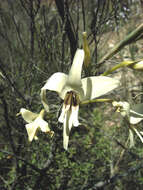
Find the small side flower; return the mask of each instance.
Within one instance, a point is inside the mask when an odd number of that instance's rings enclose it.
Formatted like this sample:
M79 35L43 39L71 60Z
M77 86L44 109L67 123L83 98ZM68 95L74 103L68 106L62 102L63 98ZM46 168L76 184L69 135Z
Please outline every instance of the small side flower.
M48 123L43 119L44 117L44 111L45 113L44 109L41 110L39 114L35 113L32 112L24 108L21 108L19 113L16 115L21 115L23 118L28 124L25 125L27 132L28 136L28 140L31 142L34 138L36 140L39 138L36 135L37 131L40 130L43 132L48 133L50 133L51 136L53 136L54 132L50 130Z
M130 124L137 124L141 121L143 120L143 103L139 104L136 104L131 107L129 103L127 102L119 102L113 101L113 106L117 108L117 112L120 112L123 117L126 117L127 115Z
M139 104L136 104L131 107L129 103L127 102L117 102L115 101L111 104L113 104L113 106L117 108L117 112L120 112L123 117L126 117L130 125L129 128L130 126L129 130L130 146L131 148L134 144L133 138L133 134L132 131L134 131L140 139L143 144L143 136L142 138L143 133L142 131L138 131L135 127L134 125L137 124L143 120L143 103Z

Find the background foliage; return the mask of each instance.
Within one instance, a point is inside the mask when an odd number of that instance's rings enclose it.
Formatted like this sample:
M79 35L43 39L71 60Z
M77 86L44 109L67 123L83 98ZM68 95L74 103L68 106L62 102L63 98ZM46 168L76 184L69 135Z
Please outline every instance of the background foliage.
M0 95L0 189L16 190L27 189L25 190L36 189L40 190L52 189L84 190L97 189L142 189L143 180L142 145L138 138L135 136L136 143L134 147L129 149L128 136L128 128L126 124L108 103L99 103L81 106L80 113L80 120L82 124L79 128L73 128L71 133L69 148L68 152L64 151L62 144L62 128L56 123L61 102L55 93L48 92L47 97L50 106L51 114L49 122L51 128L56 132L53 138L43 133L39 133L39 141L33 141L30 145L25 128L25 123L21 117L15 117L21 107L23 107L35 112L39 112L42 107L40 99L40 89L48 78L55 72L60 71L67 73L71 64L73 57L77 47L82 47L82 32L87 30L89 46L91 53L91 62L90 75L96 75L100 74L128 57L134 60L142 57L142 40L132 43L121 50L117 55L106 61L100 67L99 61L109 50L127 34L142 22L142 1L124 0L89 0L13 0L15 1L7 0L0 2ZM112 93L110 97L128 101L135 103L142 101L142 95L135 99L135 95L141 93L143 84L142 73L133 72L127 68L123 68L114 74L122 79L122 87ZM83 76L89 75L84 69ZM142 123L138 127L142 128Z

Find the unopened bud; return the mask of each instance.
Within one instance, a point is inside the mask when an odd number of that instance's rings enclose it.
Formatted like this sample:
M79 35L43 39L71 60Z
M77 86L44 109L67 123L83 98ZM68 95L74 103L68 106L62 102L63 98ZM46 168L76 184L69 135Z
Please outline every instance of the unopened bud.
M129 66L131 68L137 70L143 70L143 61L141 61L136 63L135 63Z
M90 55L90 51L87 39L87 33L85 32L81 33L83 34L83 48L85 53L84 62L84 66L87 67L89 66L91 57Z

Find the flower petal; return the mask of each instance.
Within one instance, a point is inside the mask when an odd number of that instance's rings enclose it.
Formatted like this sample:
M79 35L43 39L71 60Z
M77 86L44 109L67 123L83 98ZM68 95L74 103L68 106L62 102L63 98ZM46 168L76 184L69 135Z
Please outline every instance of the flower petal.
M81 101L84 97L84 92L81 84L81 86L71 86L70 84L66 84L61 93L60 92L60 96L63 100L64 99L67 93L68 92L72 91L76 92L79 96L79 98Z
M64 123L63 134L63 146L66 151L68 149L69 135L67 135L66 131L66 127Z
M37 118L35 121L35 122L38 127L39 128L40 128L42 132L49 132L50 130L50 129L47 122L44 120L40 118Z
M82 79L82 83L84 92L84 96L85 96L83 100L82 101L84 100L88 100L96 98L105 94L116 88L120 85L120 82L118 80L110 78L111 77L99 76L95 76L93 77L89 77Z
M43 86L41 90L47 89L48 90L57 91L55 92L59 93L59 95L61 94L62 90L65 85L67 81L68 76L65 74L60 72L56 72L58 73L53 74L47 81L45 85Z
M28 135L29 141L31 142L35 136L36 135L36 131L40 128L42 132L49 132L50 130L50 129L47 122L42 119L40 115L35 121L29 124L26 124L26 128Z
M36 132L38 128L39 127L35 126L35 122L33 122L29 124L24 125L26 126L26 129L28 134L28 138L30 142L31 142L36 134Z
M68 111L65 116L65 117L63 125L63 146L66 151L68 148L69 136L70 130L69 132L69 127L72 128L68 125L70 124L72 127L72 123L69 123L71 112L72 111Z
M79 123L80 124L78 120L78 116L79 106L73 107L75 106L72 106L72 110L70 119L71 121L69 122L72 122L73 126L78 127ZM71 128L68 129L71 130ZM71 125L71 127L72 127L72 126Z
M66 116L66 112L69 110L70 106L71 105L67 105L63 104L62 110L59 118L58 119L59 122L64 123L64 120Z
M143 144L143 138L136 128L134 126L133 129L136 133L140 139Z
M81 86L81 75L82 67L84 59L84 50L80 49L77 49L76 53L75 54L71 68L69 72L68 81L68 85L69 85L73 87Z
M141 120L142 122L143 118L139 118L133 117L131 115L130 120L130 122L129 120L130 124L134 124L132 125L138 124Z
M129 119L130 109L130 104L128 102L124 102L118 101L120 102L113 101L112 103L114 107L120 108L116 110L118 111L116 112L120 112L123 117L127 116Z
M134 141L134 137L133 133L131 129L129 129L129 137L130 143L129 147L131 148L135 145Z
M137 104L133 105L131 110L130 111L130 115L133 117L137 117L135 118L139 117L137 118L143 118L143 103L139 104Z
M79 106L75 107L72 107L72 110L68 110L66 113L64 120L63 129L63 146L66 151L68 148L69 136L71 129L73 125L76 127L79 125L78 116Z
M143 120L143 103L139 104L133 105L131 110L130 111L130 123L132 124L136 124Z
M143 61L140 61L140 62L132 64L128 67L131 67L132 69L139 70L143 70Z
M34 139L34 140L38 140L38 138L35 134Z
M28 123L30 123L34 121L38 116L38 114L32 112L24 108L22 108L21 107L20 112L24 120Z

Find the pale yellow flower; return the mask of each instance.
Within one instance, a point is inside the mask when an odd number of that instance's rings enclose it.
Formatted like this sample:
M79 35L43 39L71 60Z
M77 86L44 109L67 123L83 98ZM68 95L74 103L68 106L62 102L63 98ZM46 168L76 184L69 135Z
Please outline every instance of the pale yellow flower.
M131 124L136 124L143 120L143 103L139 104L136 104L131 107L129 103L127 102L120 102L122 101L118 102L115 101L112 103L114 107L117 107L117 112L120 112L123 117L127 116L130 123Z
M20 114L21 114L23 118L28 124L25 125L27 132L29 141L31 142L33 139L33 137L36 141L38 138L36 135L38 129L39 131L39 129L43 132L47 133L49 132L52 136L53 132L52 130L51 132L47 122L43 119L44 115L44 109L40 111L42 112L38 113L40 114L34 113L24 108L22 108L21 107L19 115Z
M84 59L84 50L80 49L78 49L74 57L73 63L69 72L69 75L59 72L56 73L51 76L41 90L41 94L44 90L48 89L46 90L56 91L59 95L64 101L61 114L58 121L63 123L63 145L66 150L68 149L69 134L72 127L73 126L77 127L79 125L78 116L79 104L81 101L94 99L107 93L119 86L120 82L117 80L113 79L109 77L101 76L93 76L81 79L81 75L82 67Z
M134 146L134 142L132 130L135 132L140 139L143 144L143 136L142 138L143 133L142 131L138 131L133 125L137 124L143 120L143 103L139 104L136 104L131 107L129 103L127 102L117 102L115 101L111 104L113 104L113 106L117 108L117 112L120 112L123 117L127 117L128 120L131 125L130 124L129 132L130 143L130 147Z

